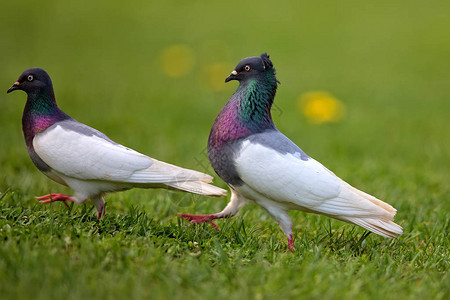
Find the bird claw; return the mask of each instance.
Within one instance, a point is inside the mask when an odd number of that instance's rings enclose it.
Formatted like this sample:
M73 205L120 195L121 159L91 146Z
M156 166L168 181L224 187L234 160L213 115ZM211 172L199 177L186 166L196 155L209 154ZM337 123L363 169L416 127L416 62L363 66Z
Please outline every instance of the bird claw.
M102 217L103 216L106 214L106 203L104 203L99 211L98 210L97 220L100 220Z
M202 223L207 222L211 224L216 230L220 230L220 228L211 220L217 219L219 218L214 215L198 215L182 214L178 214L178 216L179 216L186 219L192 223Z
M292 233L288 238L288 246L289 248L287 252L293 252L295 249L295 245L294 243Z
M220 231L220 228L214 223L210 220L209 221L209 222L213 227L214 228L219 231Z
M35 198L42 204L47 204L52 202L61 201L62 201L67 208L69 207L67 203L67 201L73 201L71 197L71 196L66 195L62 194L47 194L47 195L36 197Z

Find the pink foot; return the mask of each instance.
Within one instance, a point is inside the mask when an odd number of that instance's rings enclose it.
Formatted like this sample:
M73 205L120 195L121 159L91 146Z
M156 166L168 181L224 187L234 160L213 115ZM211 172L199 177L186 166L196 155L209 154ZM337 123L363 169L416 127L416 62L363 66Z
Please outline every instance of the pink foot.
M98 212L97 220L101 219L103 215L104 216L106 213L106 203L104 203L101 208Z
M292 252L295 248L294 242L293 240L292 233L288 238L288 245L289 249L288 252Z
M47 204L53 202L59 201L63 201L63 202L67 208L68 206L68 205L66 201L70 201L73 202L72 197L67 195L61 194L57 194L51 193L53 194L50 194L38 197L34 197L42 204Z
M188 220L192 223L200 223L209 222L215 229L220 230L218 226L211 221L215 219L225 218L223 217L217 217L217 216L213 214L209 215L198 215L182 214L178 214L178 216L182 217Z

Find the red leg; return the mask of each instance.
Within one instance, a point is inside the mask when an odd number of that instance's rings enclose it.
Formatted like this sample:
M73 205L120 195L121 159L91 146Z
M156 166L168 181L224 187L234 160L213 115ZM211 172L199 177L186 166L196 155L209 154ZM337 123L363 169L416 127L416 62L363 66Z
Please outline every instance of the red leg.
M216 214L204 215L198 215L182 214L178 214L178 216L182 217L193 223L200 223L209 222L215 229L219 230L219 227L215 224L211 220L218 219L231 217L230 215L226 216L217 216Z
M98 212L97 220L98 220L103 216L106 214L106 203L104 203L101 207L101 208Z
M289 250L287 251L292 252L295 248L295 247L292 234L288 237L288 244Z
M66 195L62 194L58 194L52 193L54 194L43 195L45 196L35 197L35 198L40 201L41 204L46 204L57 201L63 201L63 202L67 208L68 206L68 205L66 201L70 201L73 202L71 196Z

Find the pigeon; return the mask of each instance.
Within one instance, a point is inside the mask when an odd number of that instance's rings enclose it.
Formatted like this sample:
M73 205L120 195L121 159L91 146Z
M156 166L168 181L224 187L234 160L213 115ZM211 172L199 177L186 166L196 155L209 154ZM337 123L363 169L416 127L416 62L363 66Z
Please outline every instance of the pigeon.
M22 127L29 156L38 169L51 179L63 185L70 187L74 192L73 196L54 193L39 197L35 197L44 204L62 200L67 207L67 200L81 205L89 198L96 208L98 220L105 214L105 204L104 197L106 193L127 190L135 187L140 188L162 188L188 192L207 196L222 197L226 195L227 191L209 184L213 180L212 176L196 171L183 168L163 162L142 154L113 141L101 132L77 121L59 109L56 103L52 82L47 72L40 68L30 68L23 72L7 93L17 90L21 90L27 93L27 99L22 118Z
M235 216L242 206L248 203L255 203L263 208L276 220L287 237L289 250L295 249L292 233L292 222L286 211L297 210L324 215L360 226L379 235L389 238L395 238L402 233L402 227L392 221L397 210L390 205L368 194L353 187L338 177L320 163L309 156L276 128L271 116L271 109L279 82L276 77L275 70L268 55L264 52L261 56L249 57L241 60L225 81L238 80L239 86L220 112L211 129L207 147L210 163L220 178L226 182L231 191L230 201L223 211L214 214L202 215L178 214L193 223L209 222L217 229L219 228L211 220Z

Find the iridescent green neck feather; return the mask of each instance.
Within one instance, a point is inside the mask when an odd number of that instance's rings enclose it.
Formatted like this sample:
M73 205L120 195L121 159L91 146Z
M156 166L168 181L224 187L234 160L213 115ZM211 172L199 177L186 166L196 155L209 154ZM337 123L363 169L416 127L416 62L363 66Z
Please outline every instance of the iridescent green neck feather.
M27 145L30 146L33 137L38 133L43 131L57 122L71 118L59 109L56 103L53 90L48 89L37 93L29 93L27 99L22 119L22 127Z
M273 73L274 72L269 72L258 78L251 79L245 82L241 83L236 93L239 93L239 105L238 114L240 123L249 129L253 133L259 132L268 128L273 127L273 123L270 110L273 103L277 87L277 82Z

